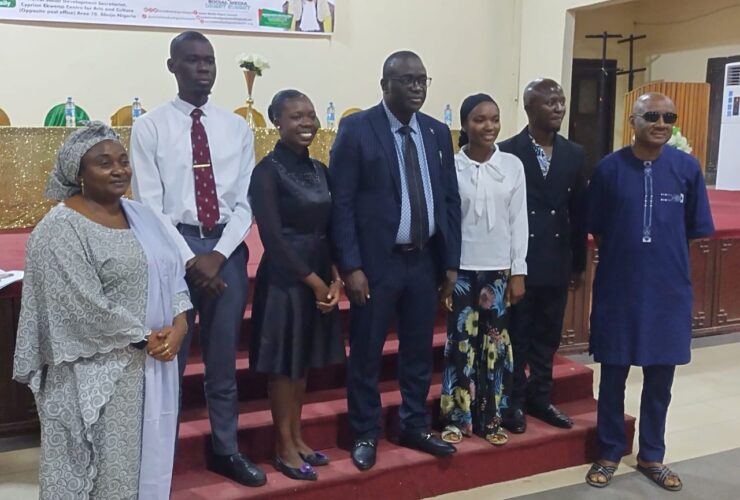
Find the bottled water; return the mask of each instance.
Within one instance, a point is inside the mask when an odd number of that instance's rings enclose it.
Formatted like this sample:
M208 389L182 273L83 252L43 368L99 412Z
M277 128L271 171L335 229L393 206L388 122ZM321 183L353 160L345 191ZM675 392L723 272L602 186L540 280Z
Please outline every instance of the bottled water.
M76 127L76 107L73 101L72 97L68 97L65 106L65 126L68 127L72 127L72 128Z
M327 107L326 127L332 131L335 127L335 108L333 102L330 102L328 108Z
M452 111L451 106L447 104L444 109L444 123L450 128L452 127L453 119Z
M140 101L138 97L135 97L131 109L132 121L135 121L141 116L142 112L142 107Z

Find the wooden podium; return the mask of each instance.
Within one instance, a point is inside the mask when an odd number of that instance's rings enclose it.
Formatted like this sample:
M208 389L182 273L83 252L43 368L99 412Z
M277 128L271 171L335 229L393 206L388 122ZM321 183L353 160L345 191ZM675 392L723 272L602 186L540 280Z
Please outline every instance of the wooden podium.
M676 107L678 118L676 126L680 127L682 135L686 137L693 150L692 154L699 160L703 171L705 169L707 149L709 104L710 98L710 85L706 83L674 82L657 81L645 84L625 94L624 101L624 112L623 147L632 143L632 130L629 121L633 106L639 96L648 92L660 92L672 99Z

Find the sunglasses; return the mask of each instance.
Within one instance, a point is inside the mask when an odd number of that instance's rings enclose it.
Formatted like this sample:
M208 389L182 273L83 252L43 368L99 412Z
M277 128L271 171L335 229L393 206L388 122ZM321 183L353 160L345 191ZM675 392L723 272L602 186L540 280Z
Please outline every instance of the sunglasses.
M646 122L655 123L659 121L662 116L663 122L667 124L675 124L679 116L675 113L671 112L662 113L655 111L650 111L643 114L635 114L634 116L643 118Z

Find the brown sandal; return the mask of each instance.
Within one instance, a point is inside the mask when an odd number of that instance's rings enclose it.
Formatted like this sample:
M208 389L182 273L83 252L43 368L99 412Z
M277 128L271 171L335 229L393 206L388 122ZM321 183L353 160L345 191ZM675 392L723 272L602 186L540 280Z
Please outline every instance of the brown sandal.
M459 444L463 439L463 433L460 428L452 424L448 424L444 429L441 434L441 439L446 442L452 444Z
M509 437L506 433L499 429L496 432L488 434L485 439L490 443L495 446L501 446L505 445L508 441Z
M598 488L603 488L609 485L617 469L617 466L611 466L599 464L598 462L594 462L585 477L586 482L591 486ZM604 483L594 480L590 477L597 474L602 475L606 480Z
M675 492L681 490L683 485L679 476L665 465L646 467L639 464L637 466L637 470L659 486L666 490ZM665 484L668 479L673 479L678 480L678 484L672 485Z

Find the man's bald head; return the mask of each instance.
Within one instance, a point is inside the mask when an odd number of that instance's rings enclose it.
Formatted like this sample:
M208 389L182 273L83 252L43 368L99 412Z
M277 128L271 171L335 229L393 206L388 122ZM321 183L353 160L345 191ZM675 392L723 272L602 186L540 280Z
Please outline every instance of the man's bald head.
M649 92L638 97L633 106L632 113L634 115L641 115L652 108L662 104L670 108L675 112L675 106L672 100L667 96L659 92Z
M525 109L531 104L533 100L544 95L548 95L554 92L557 93L562 93L562 87L555 81L548 78L540 78L532 81L524 88L523 98Z
M555 133L559 131L565 114L565 108L566 100L562 88L556 81L546 78L541 78L530 82L525 88L523 96L524 107L528 117L529 125L530 129L534 129L549 133Z
M393 53L388 56L384 62L382 69L382 78L387 79L394 76L399 76L394 73L397 65L410 60L416 62L416 61L421 62L421 59L419 55L412 51L406 50L402 50Z
M634 133L634 145L640 150L659 150L671 137L673 124L678 120L675 111L675 106L671 99L662 93L651 92L642 95L635 101L630 119L630 123Z
M199 32L195 31L186 31L181 33L171 40L169 52L170 52L170 58L175 58L179 56L182 48L186 43L194 41L210 44L210 42L206 36Z

